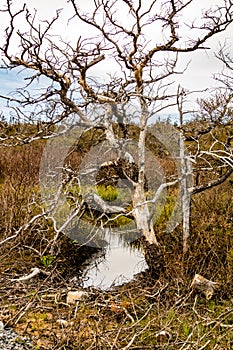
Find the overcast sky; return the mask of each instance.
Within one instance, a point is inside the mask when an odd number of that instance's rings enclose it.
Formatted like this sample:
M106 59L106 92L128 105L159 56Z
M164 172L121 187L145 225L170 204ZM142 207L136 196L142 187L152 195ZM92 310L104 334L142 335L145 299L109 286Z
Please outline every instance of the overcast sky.
M184 67L186 63L190 61L189 66L185 74L176 76L176 81L189 90L199 90L215 85L213 75L222 71L223 67L222 63L216 59L214 53L217 52L219 45L226 42L229 50L233 55L233 26L231 25L226 31L217 35L208 41L209 50L201 50L191 54L186 54L180 59L179 64L180 68ZM65 41L72 41L82 35L92 34L84 27L73 20L68 24L68 20L73 14L71 4L64 0L28 0L24 1L18 0L14 2L19 8L25 1L30 11L36 8L38 18L42 20L51 19L55 14L57 9L62 9L62 14L57 24L53 28L53 33L60 34ZM0 95L8 94L15 89L23 85L22 75L18 74L14 71L0 70L0 76L1 82L0 91ZM224 0L194 0L192 6L185 13L185 17L188 21L196 17L200 16L201 7L206 7L224 3ZM1 46L3 45L4 33L4 29L8 24L9 18L5 13L0 13L0 34ZM92 2L91 0L77 1L82 9L88 10ZM127 25L128 18L126 13L122 7L120 14L122 23ZM106 67L109 67L105 61L100 70L96 71L96 75L103 74ZM0 99L0 109L6 113L5 107L6 102ZM16 24L22 31L24 27L22 19ZM6 0L0 0L0 9L3 9ZM15 42L15 50L17 53L17 42ZM145 0L146 4L150 0Z

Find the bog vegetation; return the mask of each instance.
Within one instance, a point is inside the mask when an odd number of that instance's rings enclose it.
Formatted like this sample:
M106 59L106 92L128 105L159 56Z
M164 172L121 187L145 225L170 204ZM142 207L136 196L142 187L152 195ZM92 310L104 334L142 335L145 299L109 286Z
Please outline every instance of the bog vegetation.
M1 245L1 316L6 324L14 327L21 334L28 335L36 345L36 349L132 349L201 349L230 349L233 343L232 334L233 321L232 298L233 258L232 238L233 218L233 180L231 176L222 184L192 197L191 214L191 240L188 254L182 255L182 228L180 224L172 233L164 234L164 228L174 206L175 188L170 191L160 217L155 224L158 238L161 243L164 265L159 278L155 280L149 270L137 276L134 281L110 291L101 291L90 289L88 297L73 307L66 305L66 295L69 289L77 288L72 278L79 276L81 285L81 266L86 259L96 252L95 248L81 246L62 234L56 243L56 248L51 256L50 250L54 235L53 225L41 217L40 222L35 222L14 239ZM1 176L0 194L1 202L0 222L2 240L11 235L41 211L41 205L39 187L39 173L40 161L45 143L43 140L13 148L6 147L1 150L0 162ZM220 284L216 294L208 301L204 295L192 293L191 283L196 272ZM12 281L18 276L27 275L32 267L39 267L43 272L33 279L23 282ZM110 186L98 188L101 197L110 202L115 196L116 189ZM74 150L73 161L81 160L88 148L89 136L78 151ZM169 157L160 150L161 160L171 170ZM218 131L224 137L225 127ZM13 130L14 126L9 126L9 133ZM72 161L72 153L68 161Z

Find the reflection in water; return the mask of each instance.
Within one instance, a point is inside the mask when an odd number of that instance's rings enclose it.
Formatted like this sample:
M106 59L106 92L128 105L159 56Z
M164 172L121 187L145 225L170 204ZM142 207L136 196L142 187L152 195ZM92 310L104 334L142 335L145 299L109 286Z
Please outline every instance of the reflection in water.
M119 285L129 281L133 278L135 274L144 271L147 267L144 257L143 253L137 248L132 247L121 239L115 234L106 231L105 239L108 243L106 248L106 252L105 256L93 261L88 267L84 273L84 280L83 285L85 288L90 286L104 290L108 289L115 285Z

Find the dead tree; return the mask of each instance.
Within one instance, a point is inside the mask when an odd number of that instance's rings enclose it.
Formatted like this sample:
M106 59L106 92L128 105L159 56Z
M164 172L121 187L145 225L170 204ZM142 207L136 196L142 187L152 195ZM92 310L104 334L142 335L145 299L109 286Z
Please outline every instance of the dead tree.
M10 0L6 0L5 6L1 9L3 16L8 16L9 25L5 32L5 42L1 47L5 69L25 69L27 85L12 96L1 96L14 110L16 120L40 125L33 133L21 132L9 137L5 127L1 133L1 142L5 147L29 143L39 139L49 139L67 133L72 125L87 128L97 128L104 134L104 138L116 152L118 159L127 157L121 148L121 139L127 140L129 136L126 127L128 123L137 123L139 130L137 142L137 179L127 177L132 186L132 213L138 231L144 236L148 252L156 251L147 261L153 266L159 246L152 218L156 205L158 193L148 202L145 189L146 138L150 119L158 113L176 105L181 95L181 91L172 90L170 80L177 72L177 63L181 55L207 49L207 40L226 29L233 21L233 2L229 0L221 1L214 7L208 8L200 14L200 18L187 21L183 13L191 6L192 0L149 1L149 2L121 0L120 2L101 0L94 1L89 13L84 12L78 1L70 0L69 4L72 12L69 24L78 28L80 24L85 25L95 35L90 37L88 31L81 36L77 33L77 39L66 42L60 37L55 37L50 34L53 27L60 18L61 12L57 10L55 17L38 24L36 14L31 14L25 5L19 9L14 8ZM208 161L209 154L222 162L223 174L217 179L208 184L199 184L192 188L185 188L187 170L175 177L166 178L158 191L182 182L186 191L193 194L223 181L232 171L232 153L226 155L226 151L221 148L221 154L215 149L206 150L201 148L201 135L215 125L214 121L204 129L194 129L190 137L197 142L198 148L193 157L194 162L199 159ZM98 77L98 67L104 67L109 76L104 84ZM189 130L180 123L181 140L188 139ZM211 118L213 111L202 101L201 106ZM114 132L114 126L117 122L123 133L123 137ZM19 30L17 26L18 20L25 22L25 30ZM127 20L122 20L119 7L128 14ZM33 84L38 81L42 89L33 91ZM148 37L148 29L156 32L156 36ZM80 215L81 204L72 215ZM186 216L184 223L185 230L189 224ZM62 125L62 128L54 129L55 125ZM185 233L185 251L187 244L187 237ZM185 160L183 156L183 171L185 168ZM44 123L37 123L44 117ZM183 204L187 200L184 193ZM162 264L154 269L162 269ZM15 42L19 47L15 51ZM226 108L227 98L224 102Z

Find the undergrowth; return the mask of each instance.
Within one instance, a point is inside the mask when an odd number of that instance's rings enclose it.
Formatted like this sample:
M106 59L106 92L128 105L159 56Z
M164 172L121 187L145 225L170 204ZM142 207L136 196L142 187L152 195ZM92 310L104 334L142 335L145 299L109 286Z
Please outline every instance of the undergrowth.
M233 220L233 188L232 178L220 186L193 196L191 211L192 223L189 252L184 256L182 252L182 233L180 225L172 233L164 232L164 224L175 204L171 193L168 197L161 215L155 226L163 255L164 267L163 272L158 280L153 280L148 270L127 284L116 287L109 291L88 290L88 296L76 305L66 305L66 297L68 290L82 289L82 265L89 258L100 251L96 248L81 246L61 234L51 252L51 243L55 234L52 221L42 218L29 226L12 240L7 241L0 246L1 259L0 264L0 281L1 285L0 298L0 316L4 324L11 326L19 333L30 337L37 350L100 349L175 349L179 350L190 349L223 350L233 348L233 310L232 306L233 252L232 236ZM43 149L38 147L36 162L30 161L27 167L21 166L15 154L6 149L1 155L1 172L0 195L1 200L0 227L1 239L5 239L15 233L19 228L42 210L38 185L39 156ZM193 278L196 273L218 283L219 288L211 300L207 300L201 295L194 293L190 287ZM29 274L32 267L41 268L41 273L31 280L18 282L13 280L23 275ZM117 194L110 189L106 191L100 188L100 195L110 201L117 199ZM20 153L22 165L31 157L34 149L29 149L26 154ZM11 163L5 163L8 156Z

